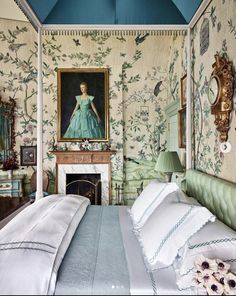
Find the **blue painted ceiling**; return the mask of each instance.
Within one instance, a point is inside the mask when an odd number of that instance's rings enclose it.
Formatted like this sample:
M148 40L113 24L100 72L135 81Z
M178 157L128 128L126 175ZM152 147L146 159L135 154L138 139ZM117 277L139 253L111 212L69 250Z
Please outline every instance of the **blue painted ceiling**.
M170 25L179 24L188 24L203 0L26 0L35 13L42 24L111 24L109 25L118 24L127 25L144 24L161 25L166 24Z

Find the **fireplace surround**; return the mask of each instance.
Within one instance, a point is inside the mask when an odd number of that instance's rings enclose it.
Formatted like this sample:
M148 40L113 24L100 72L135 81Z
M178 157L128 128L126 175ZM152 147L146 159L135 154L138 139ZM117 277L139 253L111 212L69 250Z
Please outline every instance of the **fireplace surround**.
M111 156L116 152L112 151L85 151L72 150L68 151L55 151L51 152L56 155L56 193L66 193L66 174L101 174L101 205L112 205L111 192Z

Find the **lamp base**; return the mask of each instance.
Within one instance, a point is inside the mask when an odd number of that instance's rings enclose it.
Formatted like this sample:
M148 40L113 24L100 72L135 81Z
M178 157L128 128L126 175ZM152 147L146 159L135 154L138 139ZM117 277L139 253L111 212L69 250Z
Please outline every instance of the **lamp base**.
M174 173L170 172L169 173L165 173L166 175L166 180L167 182L171 182L172 174Z

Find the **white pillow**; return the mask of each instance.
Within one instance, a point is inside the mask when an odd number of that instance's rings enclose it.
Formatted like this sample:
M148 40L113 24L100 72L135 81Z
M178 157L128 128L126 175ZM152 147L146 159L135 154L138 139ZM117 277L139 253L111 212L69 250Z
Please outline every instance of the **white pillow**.
M132 219L134 228L137 229L141 228L149 217L153 212L156 208L163 200L167 195L179 189L177 185L174 183L163 183L156 180L151 182L148 186L146 186L142 192L136 200L130 210L130 212Z
M175 263L175 267L177 278L177 284L180 289L184 289L189 287L193 285L192 280L195 272L194 263L197 258L201 255L203 255L207 258L212 259L220 259L230 264L232 270L236 270L236 232L223 223L217 220L213 223L209 223L207 224L193 236L192 236L183 248L179 252L180 257Z
M136 233L143 251L145 261L148 269L152 271L158 269L170 266L176 258L179 249L185 245L186 241L204 225L209 221L214 221L215 217L207 208L190 204L173 201L173 194L170 194L170 196L166 198L164 202L159 205L140 230Z

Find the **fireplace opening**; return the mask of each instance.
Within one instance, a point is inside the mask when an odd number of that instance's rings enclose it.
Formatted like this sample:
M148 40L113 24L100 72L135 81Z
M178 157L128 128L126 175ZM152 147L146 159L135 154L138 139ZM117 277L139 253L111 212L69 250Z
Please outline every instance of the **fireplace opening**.
M86 197L89 198L92 205L101 205L101 174L77 174L79 173L74 174L68 173L70 174L66 174L66 194L78 194Z

